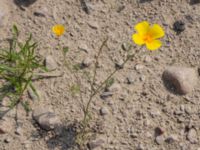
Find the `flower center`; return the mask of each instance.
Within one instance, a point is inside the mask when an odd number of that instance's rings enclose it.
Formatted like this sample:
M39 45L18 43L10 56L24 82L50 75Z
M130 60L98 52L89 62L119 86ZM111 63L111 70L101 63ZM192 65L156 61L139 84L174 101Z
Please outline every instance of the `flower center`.
M151 35L150 34L146 34L143 39L145 42L149 43L153 41L153 39Z

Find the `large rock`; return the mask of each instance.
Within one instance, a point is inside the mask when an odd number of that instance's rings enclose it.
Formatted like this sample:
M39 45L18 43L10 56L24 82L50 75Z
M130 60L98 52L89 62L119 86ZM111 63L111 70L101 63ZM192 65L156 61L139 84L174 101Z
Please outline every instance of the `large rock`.
M50 130L55 129L55 128L60 126L61 122L58 116L54 113L52 109L43 107L42 107L35 109L33 112L33 117L35 120L39 125L42 129L46 130Z
M170 89L171 91L172 89L178 94L186 94L192 91L194 88L197 82L197 73L193 68L181 67L172 66L170 67L169 67L164 71L163 76L164 81L166 84Z

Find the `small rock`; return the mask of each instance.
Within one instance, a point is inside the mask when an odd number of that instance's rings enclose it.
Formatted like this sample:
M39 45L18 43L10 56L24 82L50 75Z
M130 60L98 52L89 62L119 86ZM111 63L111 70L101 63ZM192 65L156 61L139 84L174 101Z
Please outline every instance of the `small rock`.
M125 62L121 59L119 60L115 63L115 67L118 69L122 69L124 67L123 64Z
M98 147L99 147L104 144L104 140L102 139L99 139L91 141L87 144L89 149L92 150Z
M54 129L60 125L61 123L61 122L58 116L49 108L40 107L42 108L38 108L33 111L33 117L39 125L39 126L45 130L49 130Z
M113 94L113 92L104 92L99 96L103 99L105 99L112 96Z
M5 144L6 143L10 143L12 141L11 137L6 137L8 138L4 139Z
M51 71L51 70L55 70L57 68L57 64L53 58L53 57L49 55L49 57L48 55L45 59L45 65L47 69Z
M100 109L100 113L103 117L104 116L109 114L109 110L105 107L103 107Z
M155 134L156 136L160 136L164 133L164 129L160 127L156 127L155 130Z
M165 141L169 144L171 144L178 141L178 136L176 135L171 135L167 137Z
M173 24L173 28L175 32L180 33L184 31L185 29L185 23L182 21L177 21Z
M23 135L23 129L21 127L17 127L16 132L15 130L15 134L19 135Z
M89 57L85 58L82 62L82 66L85 67L89 67L93 62L94 61L90 58Z
M145 67L142 65L138 64L134 67L136 68L134 69L138 71L143 69Z
M144 150L145 149L144 145L140 143L137 147L136 150Z
M143 75L141 76L140 77L140 81L144 82L146 79L147 78Z
M124 43L122 44L122 48L124 51L128 51L130 48L130 44L128 43Z
M187 139L191 142L190 143L194 144L198 142L198 136L196 130L193 128L191 128L188 133L187 135Z
M132 76L129 76L125 79L127 80L127 84L133 84L135 80Z
M99 27L98 23L94 21L89 21L88 24L92 29L98 29Z
M156 143L160 145L164 143L164 136L162 135L158 136L155 138Z
M163 76L163 78L165 82L168 87L170 86L171 90L173 89L179 94L186 94L192 91L194 88L197 82L197 74L195 70L193 68L179 67L171 66L173 67L169 67L164 71Z
M88 47L85 43L81 42L79 46L79 48L81 51L85 51L83 52L89 53L89 51L90 51Z

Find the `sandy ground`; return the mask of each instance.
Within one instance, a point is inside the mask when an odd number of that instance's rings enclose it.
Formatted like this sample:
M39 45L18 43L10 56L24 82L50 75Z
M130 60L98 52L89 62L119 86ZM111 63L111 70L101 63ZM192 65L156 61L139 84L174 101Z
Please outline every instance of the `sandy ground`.
M76 120L80 121L83 116L78 95L73 95L69 88L76 83L76 79L67 69L62 66L63 59L61 51L57 47L58 43L64 46L68 46L70 50L67 57L73 64L80 63L87 58L93 59L104 39L108 36L108 48L104 48L99 61L99 67L97 71L97 83L100 83L114 68L116 62L123 58L126 53L121 47L123 43L129 43L133 45L133 52L139 48L131 41L131 36L134 32L133 26L141 21L146 20L152 23L158 23L164 28L166 35L163 40L163 45L158 51L152 52L147 51L145 47L140 50L144 53L136 59L129 62L123 69L114 76L115 82L121 89L111 97L102 100L98 94L92 104L92 112L93 118L92 123L96 128L96 137L93 139L103 139L104 143L95 149L102 150L134 150L138 149L145 150L199 150L200 146L199 137L200 133L199 108L200 88L199 83L194 91L185 96L176 95L167 90L164 85L162 79L162 73L168 65L178 65L188 67L199 68L200 26L200 4L190 5L188 1L184 0L156 0L138 3L136 0L102 0L86 1L90 12L88 15L82 8L79 0L38 0L27 7L23 5L16 5L12 0L1 0L0 4L5 3L9 12L8 19L0 29L0 39L2 44L5 39L12 36L10 30L13 24L17 25L21 32L21 39L24 39L27 34L31 32L35 40L39 42L38 53L45 58L48 55L52 55L58 65L57 71L64 71L64 75L61 77L39 80L34 83L42 96L41 101L34 101L32 105L32 109L42 106L52 107L57 115L61 118L64 130L61 135L54 137L49 133L40 130L38 126L33 121L31 113L27 116L22 109L18 110L20 123L23 131L23 135L16 135L14 131L0 136L0 150L45 150L49 149L56 150L79 149L73 146L73 131L67 129ZM67 31L59 40L55 38L51 31L51 27L56 24L62 24L66 27ZM177 20L182 20L185 24L185 29L181 34L177 35L173 30L173 23ZM195 130L194 138L197 140L194 144L187 138L188 131L192 126ZM163 129L164 134L161 139L157 139L160 143L155 141L155 128ZM85 78L80 74L84 91L87 91L89 84ZM102 108L107 109L108 113L103 116L98 111ZM13 118L15 114L15 110L7 114L7 117ZM84 70L92 73L93 64ZM127 85L127 77L132 78L133 83ZM83 99L86 103L88 97L87 92ZM181 107L186 110L177 115ZM172 135L172 142L165 142ZM79 49L85 47L87 52ZM37 12L44 15L36 16Z

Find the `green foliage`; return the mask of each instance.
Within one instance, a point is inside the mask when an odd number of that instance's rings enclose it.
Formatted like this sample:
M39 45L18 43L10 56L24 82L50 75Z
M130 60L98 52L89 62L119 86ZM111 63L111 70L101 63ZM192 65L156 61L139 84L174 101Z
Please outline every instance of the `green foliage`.
M33 74L34 70L39 69L46 70L44 66L42 64L41 66L41 61L39 57L35 54L35 50L37 46L37 43L32 42L32 35L29 36L27 40L23 43L18 42L19 31L18 29L14 24L13 29L13 37L11 40L9 49L0 49L0 78L3 79L4 83L1 88L1 93L0 100L1 100L5 97L9 97L10 101L10 107L12 108L17 104L23 101L22 105L24 106L25 110L29 110L27 102L24 102L23 97L24 92L26 91L29 86L37 96L38 95L32 83Z

